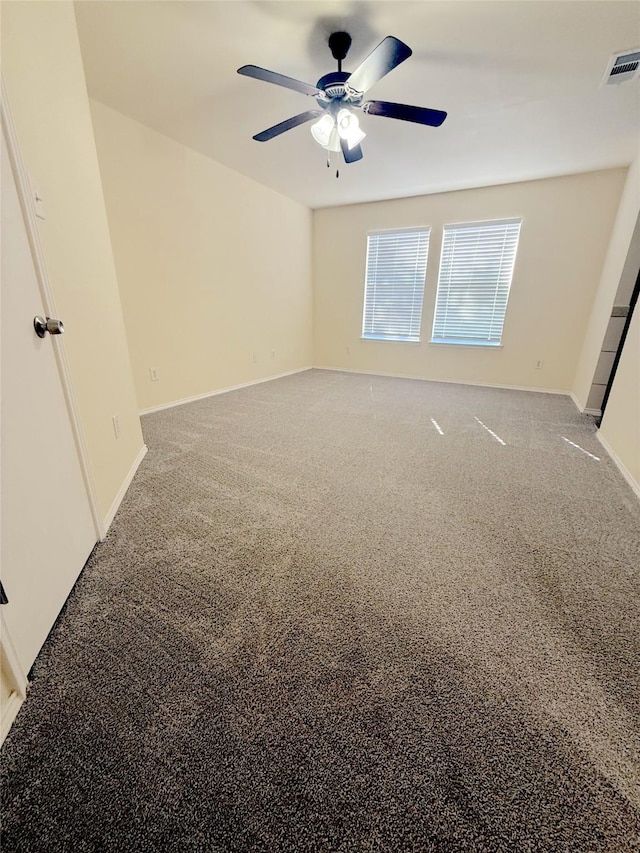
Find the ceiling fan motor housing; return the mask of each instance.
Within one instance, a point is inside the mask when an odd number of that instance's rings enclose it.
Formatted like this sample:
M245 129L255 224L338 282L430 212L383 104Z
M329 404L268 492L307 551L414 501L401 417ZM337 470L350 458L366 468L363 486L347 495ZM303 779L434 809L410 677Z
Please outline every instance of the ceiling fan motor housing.
M345 82L350 75L346 72L339 71L326 74L317 81L317 88L322 90L331 100L340 99L346 94ZM326 106L326 100L318 98L317 101L322 106Z
M345 102L358 107L362 101L362 93L356 93L345 85L350 76L349 72L336 71L325 75L318 80L316 86L324 92L331 102ZM318 104L326 109L327 101L323 98L316 98Z

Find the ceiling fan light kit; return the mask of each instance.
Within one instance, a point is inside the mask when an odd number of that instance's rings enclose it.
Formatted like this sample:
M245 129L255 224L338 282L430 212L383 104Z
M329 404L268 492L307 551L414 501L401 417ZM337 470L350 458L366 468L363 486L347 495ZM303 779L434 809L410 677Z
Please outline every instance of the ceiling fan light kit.
M443 111L383 101L363 101L364 93L383 77L411 55L411 48L393 36L387 36L352 73L342 72L342 65L351 45L351 36L345 32L335 32L329 37L328 44L334 58L338 63L338 71L323 75L315 86L253 65L245 65L238 69L239 74L294 90L316 99L319 108L301 113L255 135L253 139L263 143L301 124L317 119L311 127L311 133L315 141L329 152L342 153L346 163L357 162L363 156L360 144L366 135L360 127L358 118L354 111L359 109L368 114L412 122L434 127L440 126L448 114Z
M365 138L366 134L361 130L357 116L343 107L338 112L336 118L329 112L325 112L318 121L311 126L311 134L317 143L327 150L337 152L341 150L341 140L345 140L349 152Z

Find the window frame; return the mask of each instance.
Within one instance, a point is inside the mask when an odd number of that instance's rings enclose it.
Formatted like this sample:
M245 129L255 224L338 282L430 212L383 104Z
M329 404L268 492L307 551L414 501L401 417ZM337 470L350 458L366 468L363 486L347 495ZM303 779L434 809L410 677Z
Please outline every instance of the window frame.
M429 255L431 244L432 227L427 225L396 228L375 229L368 231L366 236L364 290L362 308L362 319L360 339L366 341L388 341L409 344L421 344L421 339L424 314L424 302ZM367 332L367 322L369 287L369 260L370 238L382 235L399 235L401 234L415 234L426 235L426 255L424 265L424 272L421 283L421 297L418 323L416 335L403 335L399 334ZM416 289L414 286L413 294L415 298Z
M465 222L447 223L442 226L442 234L440 256L433 313L433 318L429 343L438 346L471 347L483 347L491 349L499 349L503 347L504 329L515 272L523 221L523 217L517 217ZM442 322L438 317L438 304L441 288L441 277L444 266L446 234L448 229L452 230L475 229L497 225L509 226L514 225L518 226L513 252L513 262L511 268L511 273L504 298L505 304L501 319L500 331L498 340L478 338L471 338L434 337L437 324ZM499 273L494 285L494 301L500 290L500 278ZM489 335L491 332L492 320L489 324Z

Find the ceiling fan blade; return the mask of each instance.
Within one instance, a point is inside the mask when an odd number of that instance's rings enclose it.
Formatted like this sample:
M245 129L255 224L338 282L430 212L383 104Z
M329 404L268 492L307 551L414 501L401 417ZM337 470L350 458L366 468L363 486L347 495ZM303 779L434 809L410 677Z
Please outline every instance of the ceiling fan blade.
M295 127L313 119L321 115L324 110L312 110L296 115L253 136L254 140L262 142L267 141Z
M403 42L392 36L387 36L366 58L349 77L345 84L352 92L362 94L412 54L412 50Z
M326 98L325 93L321 90L314 86L287 76L253 65L245 65L238 69L236 73L277 85L314 97Z
M341 146L344 159L347 164L363 159L363 153L360 145L358 144L349 149L347 140L341 138Z
M413 122L434 127L439 127L447 117L447 113L443 111L395 103L383 101L368 101L363 104L362 108L365 113Z

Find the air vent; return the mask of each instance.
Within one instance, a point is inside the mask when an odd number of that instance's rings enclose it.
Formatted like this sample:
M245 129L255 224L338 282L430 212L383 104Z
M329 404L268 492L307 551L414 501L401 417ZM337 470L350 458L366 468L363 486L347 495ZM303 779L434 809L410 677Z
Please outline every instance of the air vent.
M602 85L616 85L634 80L640 76L640 48L638 48L613 55L609 61Z

